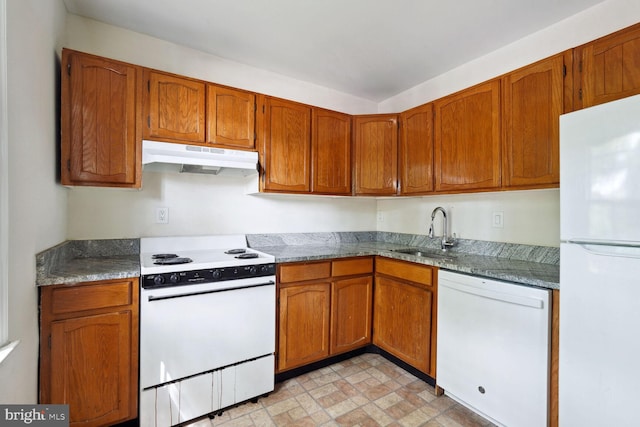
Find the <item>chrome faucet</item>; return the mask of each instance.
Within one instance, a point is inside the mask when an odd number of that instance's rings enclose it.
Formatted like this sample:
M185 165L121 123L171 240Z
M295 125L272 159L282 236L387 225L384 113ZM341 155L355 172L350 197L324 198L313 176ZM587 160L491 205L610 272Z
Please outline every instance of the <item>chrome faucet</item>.
M451 238L447 237L448 228L447 215L445 210L441 207L437 207L432 211L431 218L431 223L429 228L428 237L433 239L434 235L434 220L437 213L439 210L443 216L443 232L441 240L441 248L444 252L450 247L452 247L455 243L455 235Z

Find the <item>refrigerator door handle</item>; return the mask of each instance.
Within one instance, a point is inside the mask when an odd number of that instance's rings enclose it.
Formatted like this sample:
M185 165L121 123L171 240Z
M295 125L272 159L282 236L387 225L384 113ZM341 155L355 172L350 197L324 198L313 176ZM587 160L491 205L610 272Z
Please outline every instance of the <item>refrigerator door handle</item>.
M602 246L621 247L636 248L640 248L640 242L617 241L595 240L573 239L569 239L565 242L572 244L595 246Z
M604 256L622 257L640 259L640 244L636 243L628 243L624 245L615 244L610 242L597 242L589 241L569 240L568 243L574 244L579 246L593 255Z

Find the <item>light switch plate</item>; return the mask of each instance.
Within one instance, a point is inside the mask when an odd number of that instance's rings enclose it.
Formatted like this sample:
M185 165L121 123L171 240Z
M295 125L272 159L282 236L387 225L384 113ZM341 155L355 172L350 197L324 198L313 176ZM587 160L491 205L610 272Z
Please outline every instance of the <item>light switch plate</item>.
M492 217L492 227L495 228L503 228L504 213L502 212L493 212Z

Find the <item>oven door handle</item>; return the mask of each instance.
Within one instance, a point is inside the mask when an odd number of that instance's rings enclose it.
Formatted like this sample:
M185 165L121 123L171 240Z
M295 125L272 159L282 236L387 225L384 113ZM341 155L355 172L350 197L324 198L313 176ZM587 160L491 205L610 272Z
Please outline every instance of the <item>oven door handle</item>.
M207 294L218 293L246 289L254 288L258 287L271 286L275 285L275 281L269 281L267 282L244 286L221 289L217 289L195 292L189 292L173 294L169 295L158 296L148 295L148 301L150 302L176 298L194 296Z

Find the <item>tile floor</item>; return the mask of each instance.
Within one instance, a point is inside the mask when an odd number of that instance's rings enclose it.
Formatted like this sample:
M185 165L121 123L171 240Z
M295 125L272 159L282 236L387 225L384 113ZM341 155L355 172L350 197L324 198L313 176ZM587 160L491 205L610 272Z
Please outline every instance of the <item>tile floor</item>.
M378 355L365 354L277 384L274 392L255 403L248 403L229 410L211 420L206 419L193 423L188 427L297 426L303 427L330 426L422 426L427 427L492 426L494 425L446 396L435 396L431 386Z

